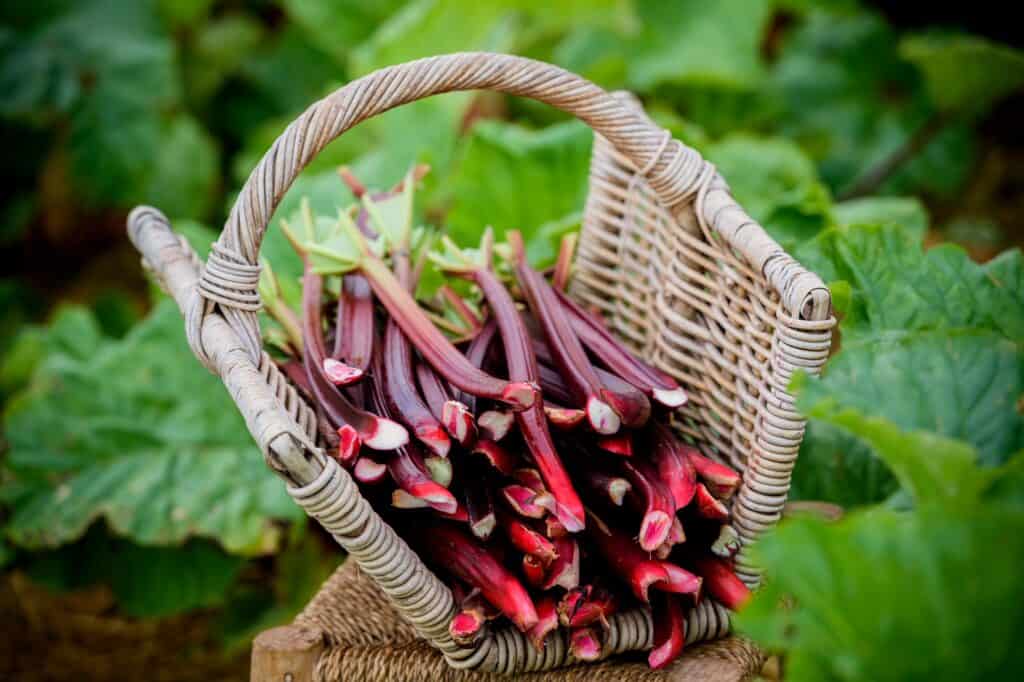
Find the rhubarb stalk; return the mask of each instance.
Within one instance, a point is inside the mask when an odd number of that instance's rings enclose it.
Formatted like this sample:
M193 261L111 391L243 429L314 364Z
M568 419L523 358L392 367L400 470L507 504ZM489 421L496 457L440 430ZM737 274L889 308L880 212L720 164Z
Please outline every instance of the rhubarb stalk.
M480 590L483 597L501 611L522 631L527 631L537 624L538 616L532 600L519 580L506 569L489 548L480 544L465 532L454 526L438 524L417 536L424 555L461 580Z
M527 263L521 234L516 231L510 231L507 236L512 252L511 261L530 308L540 324L545 339L576 401L575 405L584 407L591 425L597 433L609 434L617 432L620 425L620 416L614 412L605 395L605 391L581 345L548 283Z
M670 594L661 596L654 601L653 608L654 634L653 641L654 645L648 656L649 666L653 669L660 669L666 666L678 657L684 648L685 640L685 617L682 604L678 598Z
M526 328L512 298L505 287L489 268L490 231L485 233L482 251L486 254L483 267L468 267L461 273L473 280L481 290L491 309L502 338L509 375L513 381L536 385L539 379L539 371ZM582 531L585 521L582 504L558 455L550 434L542 404L538 404L516 414L516 421L529 451L556 503L556 515L570 532Z

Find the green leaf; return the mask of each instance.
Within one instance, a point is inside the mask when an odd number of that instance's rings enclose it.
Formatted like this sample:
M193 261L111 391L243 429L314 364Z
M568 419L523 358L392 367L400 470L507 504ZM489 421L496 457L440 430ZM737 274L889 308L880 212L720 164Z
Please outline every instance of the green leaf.
M802 411L818 420L830 409L841 410L851 409L862 415L884 417L900 428L924 431L969 443L980 452L981 464L999 465L1007 454L1024 447L1024 418L1015 410L1015 402L1024 391L1024 355L1017 346L990 332L971 331L955 332L940 330L851 343L831 362L825 375L820 381L807 381L798 403Z
M914 197L866 197L837 203L833 207L833 217L836 223L842 226L849 226L857 224L893 224L903 229L911 240L918 242L923 240L929 225L929 218L927 210L920 200Z
M755 559L768 570L768 578L751 603L736 617L737 629L766 646L786 653L786 679L795 682L829 680L991 680L1024 666L1019 640L1024 631L1019 605L1024 598L1024 589L1019 578L1019 557L1024 555L1024 515L1018 510L977 506L969 511L952 513L937 509L906 514L877 510L855 513L834 525L808 517L790 519L755 545Z
M397 0L282 0L284 10L318 48L335 57L340 63L344 62L352 45L364 40L403 3Z
M737 133L706 147L705 156L716 165L729 184L736 199L750 215L763 224L771 235L787 249L814 236L826 226L831 203L828 191L819 180L813 162L794 144L784 139L757 137L744 133Z
M32 325L22 328L0 362L0 393L7 395L23 387L28 382L38 366L49 354L62 353L85 361L103 342L103 334L95 318L87 309L77 306L63 306L55 312L48 327Z
M139 199L161 141L162 113L177 103L180 94L172 44L159 22L152 2L119 3L112 0L85 0L62 7L47 20L16 38L11 52L0 63L0 87L6 94L0 113L36 122L52 122L69 118L67 147L76 186L86 199L126 204Z
M853 287L853 305L843 323L844 339L860 334L875 334L886 331L970 327L996 330L1016 342L1024 339L1024 301L1013 287L1002 284L983 267L972 262L961 247L945 244L926 251L903 230L891 225L855 225L830 229L795 251L796 258L828 281L844 279ZM1012 286L1021 267L1019 254L1007 256L992 268Z
M370 37L353 50L350 56L352 76L363 75L373 70L423 57L469 50L506 51L512 46L515 24L515 19L505 2L461 2L457 0L413 0L382 23Z
M685 84L740 89L753 88L762 74L759 49L770 12L769 2L761 0L722 0L712 3L689 0L662 2L658 0L638 0L637 11L644 28L632 44L628 67L629 80L632 87L644 90L663 84Z
M991 332L933 330L848 342L830 364L822 381L808 382L807 396L802 396L800 406L815 415L813 407L823 400L870 415L884 416L901 428L923 430L968 442L980 451L982 464L1000 464L1003 456L1024 446L1024 417L1015 410L1015 403L1024 392L1024 355L1018 346Z
M158 207L166 214L173 217L206 218L214 204L220 180L220 155L216 143L201 127L195 119L187 115L182 115L175 118L164 132L157 153L151 161L153 166L149 176L148 186L143 195L146 202Z
M933 34L904 37L900 43L900 54L921 69L930 97L940 109L964 114L980 114L986 112L999 100L1024 86L1024 52L976 36Z
M213 20L205 21L195 29L195 34L187 49L182 51L184 74L184 83L187 89L189 101L198 104L205 103L224 83L229 77L237 74L248 55L257 50L266 38L263 26L253 17L236 13L231 13Z
M783 33L780 53L763 85L763 96L774 104L769 121L778 131L801 145L818 164L823 180L838 194L901 147L934 113L916 70L901 58L898 49L899 37L879 14L861 9L827 9L819 6L805 15L791 31ZM951 195L966 181L974 161L974 133L968 126L949 125L882 187L883 192L907 194L925 190Z
M263 462L236 409L220 382L196 362L184 341L182 320L172 301L164 299L144 322L121 340L104 342L87 356L77 357L61 352L49 356L36 373L29 387L8 404L3 423L10 447L5 464L10 473L8 485L22 486L6 531L15 544L33 548L55 547L80 537L94 520L104 518L114 532L142 544L176 544L194 536L215 539L229 552L249 555L276 551L281 532L275 520L297 521L303 517Z
M452 181L452 206L447 218L450 236L462 246L476 245L484 228L489 225L494 227L498 240L502 239L506 229L520 229L527 241L531 260L539 267L555 255L551 246L552 234L560 234L566 228L547 225L576 220L585 200L592 133L583 123L573 121L534 131L514 125L485 120L474 127Z

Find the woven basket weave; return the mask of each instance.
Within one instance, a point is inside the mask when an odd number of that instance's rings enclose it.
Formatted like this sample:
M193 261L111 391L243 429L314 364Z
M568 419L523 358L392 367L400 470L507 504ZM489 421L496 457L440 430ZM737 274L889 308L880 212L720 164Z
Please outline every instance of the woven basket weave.
M205 266L156 209L140 206L129 216L128 231L145 262L183 310L189 343L200 361L221 377L271 467L287 481L290 495L328 530L413 627L455 667L505 673L549 669L569 663L566 642L555 632L539 653L512 627L492 632L473 648L459 648L446 629L455 608L451 593L365 501L350 476L319 448L314 415L262 350L258 325L258 250L273 211L299 173L322 148L361 121L405 103L448 91L484 89L531 97L577 116L596 131L590 185L571 294L585 304L598 306L615 332L639 353L683 382L691 400L677 415L678 430L706 453L743 471L743 482L732 506L735 527L746 545L779 519L805 425L786 390L793 370L819 371L827 356L833 323L828 288L781 249L733 199L724 180L697 153L654 124L628 96L607 93L589 81L551 65L514 56L485 53L457 53L385 68L352 82L307 109L273 144L245 183ZM613 616L604 655L651 647L653 629L648 611L638 610ZM687 641L713 639L728 632L728 613L707 598L687 616ZM740 550L736 571L749 586L757 583L758 573Z

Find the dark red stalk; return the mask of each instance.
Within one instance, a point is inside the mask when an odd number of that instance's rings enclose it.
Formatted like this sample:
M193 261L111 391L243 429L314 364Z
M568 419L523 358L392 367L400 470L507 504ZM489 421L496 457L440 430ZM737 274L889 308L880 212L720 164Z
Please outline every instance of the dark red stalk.
M722 522L727 522L730 517L729 509L719 500L712 496L703 483L698 483L696 491L696 502L698 514L706 518Z
M729 499L739 486L741 479L740 475L732 468L714 461L706 457L694 448L683 445L683 451L691 461L699 477L704 480L710 492L720 499L725 500Z
M572 327L581 341L601 363L605 364L610 371L658 402L671 408L675 408L685 404L687 398L685 392L672 377L652 367L637 358L597 320L564 293L556 291L557 298L566 312Z
M539 597L536 602L536 609L538 616L538 623L528 631L529 640L538 651L544 651L546 637L558 628L558 617L555 598L551 595L546 594Z
M556 551L557 557L548 570L548 575L542 589L549 590L557 586L567 590L571 590L579 585L580 575L580 553L578 544L570 535L552 539Z
M513 484L504 486L501 490L502 496L508 504L516 513L525 518L539 519L543 517L552 506L553 498L548 492L538 493L522 485Z
M732 610L739 610L750 597L750 591L736 575L728 564L721 559L709 557L700 557L693 561L695 569L703 578L707 592L723 605Z
M451 437L464 447L470 447L477 441L478 433L476 422L470 409L467 405L455 400L447 400L442 407L441 422Z
M427 363L418 361L415 365L415 376L424 402L430 410L435 419L443 424L443 413L445 403L452 398L446 385Z
M503 474L508 475L519 465L520 461L518 458L499 444L492 441L478 439L473 445L470 453L484 457L493 468Z
M684 508L690 503L697 491L696 471L690 459L673 433L668 427L660 423L654 423L651 430L651 458L662 483L671 491L677 510Z
M547 344L574 398L573 405L584 407L592 428L599 433L608 434L616 432L621 424L620 419L609 404L605 389L601 384L583 348L571 327L549 284L527 263L521 234L516 231L510 231L507 236L512 252L511 264L531 310L538 321Z
M612 476L590 468L583 468L579 473L587 488L603 499L607 500L616 506L622 506L626 494L632 490L632 486L626 478Z
M543 561L536 556L529 554L524 554L522 560L522 571L527 584L536 588L541 586L546 578L546 572Z
M546 566L550 565L557 557L557 552L553 543L540 533L531 528L522 520L508 513L502 513L499 509L498 514L498 520L512 546L524 553L536 557Z
M570 532L582 531L585 521L583 507L552 441L542 403L516 414L516 422L534 462L556 502L555 514ZM474 281L481 290L492 311L493 318L501 334L509 375L513 380L537 385L539 372L527 330L510 294L493 272L483 267L470 272Z
M662 567L668 578L666 582L655 584L655 589L676 594L684 594L693 595L695 600L699 599L703 582L702 578L672 563L664 561Z
M402 445L408 441L408 435L400 425L388 419L379 417L353 406L328 380L323 371L324 351L320 312L323 283L322 277L307 270L303 277L303 310L304 364L307 378L316 399L335 428L348 424L358 432L361 441L370 448L381 450L389 450Z
M342 289L338 300L334 348L331 357L336 360L342 360L347 364L364 372L368 369L372 358L375 333L374 307L372 293L369 283L361 274L351 273L345 275L342 280Z
M624 457L632 457L633 453L633 439L631 434L622 432L609 436L602 436L597 439L597 445L603 450L610 453Z
M324 373L331 382L337 386L345 386L357 382L363 378L363 371L355 367L350 366L341 361L335 360L331 358L325 358L323 365Z
M559 619L562 625L574 628L600 623L606 628L608 627L608 617L617 610L617 601L612 593L606 590L587 585L567 592L559 603Z
M539 387L531 383L505 381L492 376L473 366L432 323L406 289L404 289L384 263L367 251L360 260L360 269L369 281L377 297L404 333L417 348L426 361L451 384L471 394L505 403L515 410L527 409L539 400Z
M466 361L477 368L482 368L498 333L498 328L493 318L486 322L479 332L475 335L466 348L465 355ZM476 413L476 397L463 391L457 398L466 405L472 413Z
M392 478L401 489L410 495L423 501L430 507L444 513L454 513L458 505L456 498L443 486L432 479L423 461L421 453L411 443L397 450L388 460L387 465Z
M672 595L662 595L653 602L654 639L654 645L648 656L649 666L653 669L660 669L666 666L677 658L683 650L685 642L685 616L682 603L678 598Z
M473 466L473 462L466 462L466 469L467 475L464 486L463 497L469 518L470 528L474 535L482 540L488 539L496 526L496 516L491 483L483 467Z
M436 510L432 510L434 514L442 518L449 520L469 524L469 517L466 508L462 505L457 503L455 510L451 512L443 512Z
M597 367L592 368L605 391L604 396L620 415L625 426L638 427L648 422L651 412L650 402L644 394L633 386L616 375ZM542 375L540 377L543 390L546 382L556 391L549 395L557 400L565 397L567 402L574 404L571 388L559 374L559 381L563 386L556 386L553 377ZM535 353L542 366L547 365L557 368L559 364L545 343L538 339L533 339L532 344Z
M413 351L409 340L392 318L386 323L382 359L384 375L384 394L390 413L396 416L410 428L419 440L438 456L446 457L450 448L450 440L447 434L417 391L413 366ZM396 279L407 290L413 289L408 254L396 252L393 259Z
M599 523L588 524L589 533L600 553L604 558L612 572L627 583L636 597L645 603L649 601L648 593L651 586L668 584L669 577L664 567L665 563L661 561L650 559L648 553L640 548L632 538L617 529L611 528Z
M454 526L437 524L416 537L421 550L428 558L461 580L479 589L486 600L495 606L521 630L525 632L537 624L538 616L532 600L519 580L506 569L489 548L482 545L467 533Z
M601 656L602 650L602 646L596 630L591 627L582 627L570 631L570 637L569 652L576 660L589 662L598 660Z
M621 460L621 468L636 492L640 494L646 507L639 534L640 547L647 552L654 552L668 537L675 512L675 504L670 493L662 484L657 475L648 462L637 460Z

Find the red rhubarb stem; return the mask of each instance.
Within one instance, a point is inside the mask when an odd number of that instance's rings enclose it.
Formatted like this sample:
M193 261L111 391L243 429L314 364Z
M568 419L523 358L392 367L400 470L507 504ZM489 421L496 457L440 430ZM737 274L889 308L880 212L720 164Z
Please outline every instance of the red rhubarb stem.
M666 666L678 657L684 648L685 640L685 616L681 600L673 595L660 595L653 603L653 614L654 628L653 647L648 656L649 666L653 669L660 669Z
M539 273L532 269L527 262L521 234L516 231L509 231L507 238L512 249L512 264L530 309L538 321L547 344L574 397L574 405L585 409L592 427L600 433L609 434L617 431L621 422L619 416L612 409L604 395L604 390L579 340L573 331L552 289Z
M539 399L539 387L534 384L505 381L492 376L473 366L429 319L382 261L366 252L360 260L361 270L367 277L377 297L404 333L416 346L426 361L451 384L468 393L505 403L515 410L523 410L534 404Z
M750 597L750 590L736 575L728 563L720 559L709 557L701 557L694 560L694 566L697 572L703 577L706 591L723 605L732 610L739 610Z
M490 549L482 545L466 532L452 526L438 524L430 528L417 537L421 550L429 559L461 580L479 589L486 600L495 606L522 631L527 631L538 623L538 616L532 600L519 580L506 569Z
M529 451L548 488L556 502L556 515L570 532L579 532L585 525L585 515L581 501L555 448L548 426L542 402L516 414L516 421ZM499 279L490 270L479 268L471 272L472 279L482 291L491 309L502 338L509 375L512 380L538 385L539 371L527 330L511 296Z
M644 551L652 552L665 542L669 535L676 508L671 494L663 485L650 464L642 460L622 460L621 469L633 487L643 499L645 506L644 515L640 530L639 539L640 546Z
M597 320L569 297L560 291L555 292L582 344L612 372L660 403L672 408L678 407L685 403L687 399L685 392L672 377L652 367L635 356Z
M331 384L324 371L323 364L325 355L320 313L323 285L323 278L307 269L303 277L303 309L304 365L308 380L318 403L322 406L329 420L336 429L346 424L355 429L363 443L372 449L389 450L408 442L408 435L400 425L388 419L378 417L354 406Z

